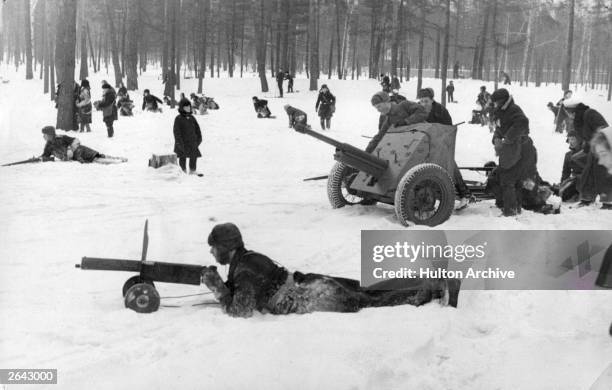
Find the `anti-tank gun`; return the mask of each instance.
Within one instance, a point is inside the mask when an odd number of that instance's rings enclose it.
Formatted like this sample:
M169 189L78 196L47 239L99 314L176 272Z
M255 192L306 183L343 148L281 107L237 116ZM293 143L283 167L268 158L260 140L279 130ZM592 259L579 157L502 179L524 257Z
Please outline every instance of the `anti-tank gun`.
M373 152L368 153L349 144L343 143L314 131L308 125L295 125L295 130L336 147L334 158L337 162L333 167L328 177L327 191L329 200L333 209L356 204L374 204L378 202L393 205L397 216L401 223L405 225L412 223L433 226L443 223L449 218L454 209L455 191L451 174L454 168L454 157L456 126L427 123L415 124L390 128L382 138Z

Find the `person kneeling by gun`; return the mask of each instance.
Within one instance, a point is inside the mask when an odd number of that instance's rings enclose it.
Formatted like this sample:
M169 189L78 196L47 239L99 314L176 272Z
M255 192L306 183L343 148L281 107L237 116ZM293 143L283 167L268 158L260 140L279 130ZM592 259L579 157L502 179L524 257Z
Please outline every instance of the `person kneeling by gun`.
M64 135L56 135L54 126L45 126L42 130L43 136L46 142L43 153L39 158L42 161L50 161L56 159L64 161L68 161L73 160L82 163L91 163L93 162L105 164L124 162L128 159L109 156L98 152L88 147L81 144L78 138L71 137Z

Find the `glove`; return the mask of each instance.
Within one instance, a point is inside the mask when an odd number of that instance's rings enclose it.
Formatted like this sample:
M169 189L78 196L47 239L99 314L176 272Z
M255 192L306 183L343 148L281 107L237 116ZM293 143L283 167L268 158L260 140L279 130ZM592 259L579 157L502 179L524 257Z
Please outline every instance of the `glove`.
M223 282L215 266L211 266L203 268L201 275L201 283L205 284L213 293L216 299L219 300L230 293L228 288Z

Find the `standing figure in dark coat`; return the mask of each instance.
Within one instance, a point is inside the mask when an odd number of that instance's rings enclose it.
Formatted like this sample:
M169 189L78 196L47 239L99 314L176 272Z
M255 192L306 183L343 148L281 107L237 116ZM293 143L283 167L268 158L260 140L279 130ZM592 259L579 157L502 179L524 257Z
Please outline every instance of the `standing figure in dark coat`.
M599 112L587 106L577 99L568 99L563 102L563 107L565 107L573 121L574 129L584 141L583 147L583 151L586 155L586 164L584 170L578 183L578 189L580 193L580 206L587 206L594 202L599 194L603 209L612 209L612 178L604 167L596 162L597 159L590 147L591 140L597 131L608 127L608 123Z
M378 132L367 145L365 151L369 153L373 152L390 127L407 125L415 123L425 122L427 118L427 114L424 109L420 104L407 100L403 101L398 104L391 102L387 92L382 91L375 94L371 99L371 103L381 115L379 119L379 127Z
M446 88L447 94L447 103L450 102L454 102L454 96L453 96L455 88L452 79L447 86Z
M285 79L288 80L287 89L287 93L292 93L294 92L293 87L294 82L294 78L289 71L286 71L285 74Z
M128 94L127 88L125 86L123 82L120 82L120 85L117 91L117 96L119 97L124 96Z
M444 106L434 100L434 91L430 88L420 89L417 97L420 103L428 114L427 122L432 123L438 123L450 126L453 125L451 116ZM453 170L453 179L456 191L459 198L459 203L456 209L462 209L467 206L471 197L471 194L467 186L457 165L456 161L453 161L454 165Z
M106 124L108 137L112 138L114 134L113 123L118 118L117 114L116 99L116 93L114 89L104 80L102 81L103 97L101 101L96 102L96 109L102 110L104 123Z
M157 112L161 112L161 111L158 106L158 104L163 104L162 100L161 100L157 97L151 94L150 93L149 89L145 89L143 92L143 97L142 110L145 111Z
M80 91L79 95L76 102L76 105L78 109L78 116L79 120L80 132L85 132L83 131L91 132L90 125L92 121L92 104L91 99L90 86L88 80L84 79L81 84Z
M330 129L331 118L335 110L336 97L330 92L326 84L323 84L319 92L315 107L315 111L316 109L320 118L321 130Z
M289 122L289 128L294 128L295 130L299 130L305 126L307 126L307 114L304 112L287 104L284 108L288 116Z
M189 157L189 174L196 174L197 164L197 159L201 154L198 148L202 141L202 134L197 121L192 114L190 101L186 99L182 99L178 104L178 110L179 114L175 119L173 128L173 132L175 141L174 151L177 155L181 169L186 173L186 161Z
M504 216L513 216L521 213L523 182L529 179L536 183L534 179L537 174L536 166L537 160L537 153L529 134L529 121L519 106L515 104L508 91L502 88L495 91L491 96L495 108L494 115L496 126L492 141L499 159L498 170ZM532 188L537 192L538 188Z
M252 100L253 102L254 108L257 114L257 118L270 118L271 114L271 113L267 105L268 101L264 99L258 99L258 97L257 96L253 96Z
M460 65L458 61L456 61L453 67L453 78L455 79L459 78L459 73Z
M567 142L569 145L569 151L565 154L561 178L559 186L559 195L563 201L572 201L579 197L579 193L577 187L578 182L586 163L586 155L583 151L583 142L581 138L575 130L573 130L567 133Z
M397 76L393 76L391 80L391 87L392 91L401 89L401 84L398 77Z
M400 305L407 304L418 306L436 299L446 300L450 306L457 306L460 282L452 279L423 279L407 281L403 289L391 290L378 290L361 288L358 280L335 277L319 274L305 274L297 271L292 273L266 256L246 249L239 229L232 223L215 225L208 237L211 253L220 265L229 265L227 281L223 282L215 267L205 267L202 273L202 281L214 294L224 311L231 316L247 318L252 316L255 311L274 314L305 314L319 311L336 312L357 312L362 308Z
M279 92L281 99L283 96L283 81L285 77L285 73L279 70L276 75L277 86L278 86Z

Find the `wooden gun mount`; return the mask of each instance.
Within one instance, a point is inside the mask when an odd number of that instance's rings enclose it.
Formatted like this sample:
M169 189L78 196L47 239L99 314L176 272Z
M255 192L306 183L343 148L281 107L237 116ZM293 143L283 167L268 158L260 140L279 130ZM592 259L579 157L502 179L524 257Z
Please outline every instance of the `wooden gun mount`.
M301 133L309 135L335 147L336 151L334 155L334 159L348 166L371 175L376 178L380 178L387 169L389 164L388 161L381 159L349 144L340 142L336 140L314 131L307 125L295 130Z
M103 270L116 271L139 272L142 280L182 284L200 285L201 275L202 271L207 268L206 266L161 262L130 260L83 257L80 264L75 264L75 267L85 270Z

